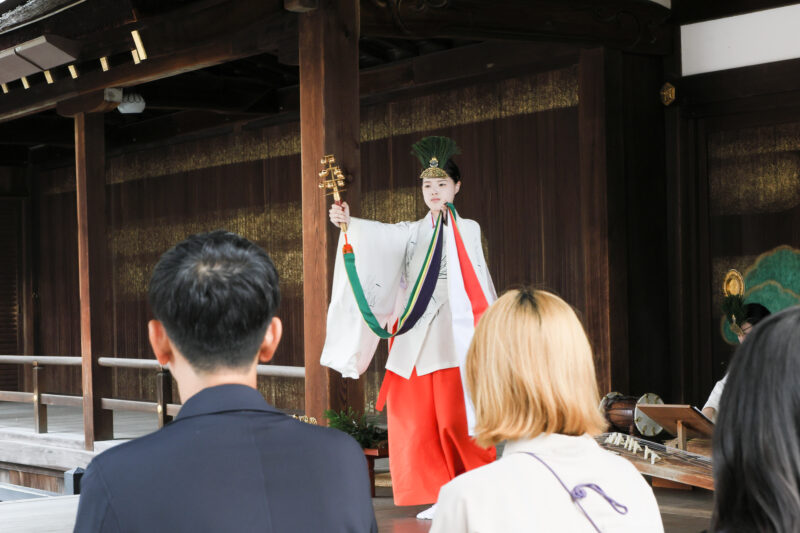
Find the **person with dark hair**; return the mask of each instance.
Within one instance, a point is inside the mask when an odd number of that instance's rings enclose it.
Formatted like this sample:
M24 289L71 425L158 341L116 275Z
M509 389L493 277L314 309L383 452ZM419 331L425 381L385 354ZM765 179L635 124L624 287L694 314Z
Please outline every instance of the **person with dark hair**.
M322 531L377 532L365 459L358 443L341 431L304 424L268 405L257 389L257 364L270 361L281 339L282 325L276 313L280 298L277 271L266 252L245 238L223 230L192 236L165 253L154 269L149 288L149 301L155 318L148 323L149 340L159 364L167 365L177 382L183 405L174 421L154 433L107 450L93 459L83 476L75 532L158 531L317 532Z
M380 338L390 338L386 373L375 407L380 410L386 405L394 501L398 505L432 504L436 501L440 487L461 473L495 460L495 449L476 446L468 431L474 418L469 400L464 393L462 367L477 318L496 296L482 248L481 229L475 221L459 218L453 203L462 186L460 170L451 157L460 152L454 141L446 137L426 137L411 147L422 165L419 184L428 213L422 220L389 224L351 217L347 204L331 206L329 216L334 225L347 224L347 239L358 254L353 259L355 268L343 258L337 259L327 323L327 338L320 362L354 380L367 369ZM433 506L417 515L421 519L432 519ZM343 232L340 245L346 245Z
M740 343L742 343L755 325L765 318L770 315L770 311L764 306L758 303L743 304L741 313L744 318L739 319L728 317ZM702 411L709 419L715 420L719 409L720 400L727 381L727 373L722 379L716 383Z
M800 307L792 307L763 320L738 348L729 370L727 383L721 400L717 426L713 440L713 465L715 488L715 502L712 523L712 530L728 533L745 532L780 533L800 530L800 386Z

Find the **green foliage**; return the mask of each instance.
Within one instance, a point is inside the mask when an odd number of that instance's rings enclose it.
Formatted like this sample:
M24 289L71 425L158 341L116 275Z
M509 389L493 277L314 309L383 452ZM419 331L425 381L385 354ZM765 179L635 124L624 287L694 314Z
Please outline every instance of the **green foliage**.
M439 168L443 168L452 156L461 153L454 140L443 136L429 136L412 145L412 153L416 155L424 169L429 168L431 158L437 158Z
M366 414L360 414L354 411L352 407L347 408L349 409L337 412L332 410L326 410L324 416L329 420L329 426L340 430L350 435L364 448L377 448L384 444L388 437L388 432L366 421Z

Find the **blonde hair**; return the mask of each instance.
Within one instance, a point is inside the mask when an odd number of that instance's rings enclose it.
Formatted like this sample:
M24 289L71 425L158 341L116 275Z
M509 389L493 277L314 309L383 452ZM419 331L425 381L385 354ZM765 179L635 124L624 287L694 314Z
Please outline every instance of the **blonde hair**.
M535 437L542 433L559 433L568 435L599 434L606 428L606 423L599 410L599 396L591 347L580 321L571 307L555 294L539 290L511 290L496 301L481 318L468 352L466 362L467 384L474 404L476 415L475 439L479 445L488 446L507 440Z

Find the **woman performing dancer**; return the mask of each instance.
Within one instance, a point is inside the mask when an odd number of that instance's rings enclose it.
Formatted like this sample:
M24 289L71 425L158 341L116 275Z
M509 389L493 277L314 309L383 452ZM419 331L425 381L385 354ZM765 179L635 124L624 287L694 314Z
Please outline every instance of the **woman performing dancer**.
M337 257L327 322L327 338L320 362L340 372L344 377L356 378L367 369L380 337L390 339L386 373L376 407L387 406L391 474L395 505L431 504L436 501L440 487L458 475L495 460L495 449L476 446L467 430L474 418L469 400L465 398L461 372L474 327L483 311L497 298L482 249L480 227L475 221L459 218L452 203L461 186L460 171L451 157L459 151L453 140L443 137L428 137L412 146L424 169L420 177L423 198L430 212L420 221L388 224L351 217L346 203L331 206L329 216L334 225L347 224L348 232L340 237L340 245L351 251L350 256ZM435 506L419 514L418 518L431 519Z

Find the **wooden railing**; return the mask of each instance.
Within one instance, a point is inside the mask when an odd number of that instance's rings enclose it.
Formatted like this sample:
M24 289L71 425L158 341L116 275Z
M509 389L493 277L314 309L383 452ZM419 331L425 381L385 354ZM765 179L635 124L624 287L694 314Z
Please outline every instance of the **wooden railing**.
M0 401L33 404L34 427L35 433L47 433L47 405L57 406L83 407L83 396L54 394L45 393L46 383L43 372L44 366L82 366L82 357L60 356L40 356L0 355L0 363L13 364L31 364L33 392L0 391ZM151 370L156 371L156 402L107 398L101 398L101 408L107 410L136 411L156 414L159 428L171 420L180 410L181 405L172 403L172 378L168 367L164 367L154 360L125 358L103 357L98 359L98 365L109 368ZM258 375L304 379L305 375L304 367L269 365L258 365L257 370Z

